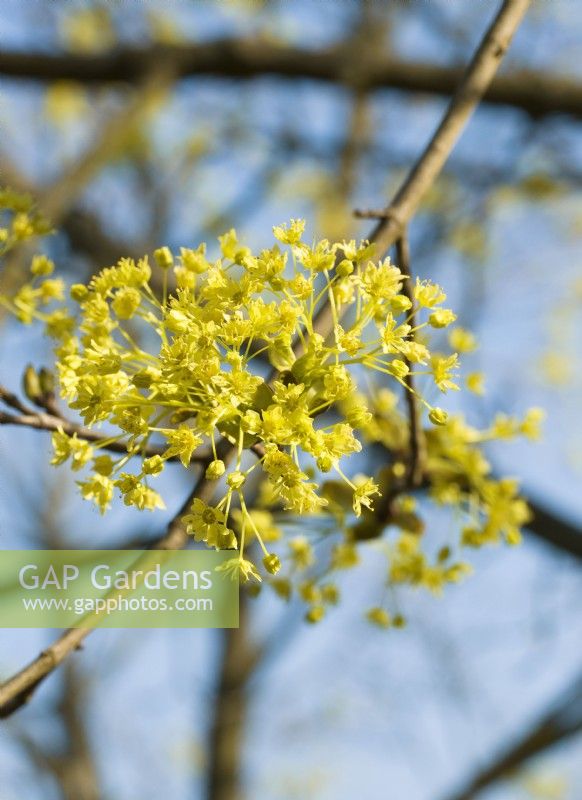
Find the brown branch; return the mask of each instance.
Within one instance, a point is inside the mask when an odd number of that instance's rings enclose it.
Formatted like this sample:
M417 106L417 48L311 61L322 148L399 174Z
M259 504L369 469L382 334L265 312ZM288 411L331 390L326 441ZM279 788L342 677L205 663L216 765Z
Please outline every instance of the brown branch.
M414 213L422 198L438 174L468 119L489 85L516 29L529 5L529 0L505 0L495 20L487 32L434 136L389 208L406 223ZM25 703L38 684L74 650L79 646L90 631L86 629L72 629L63 634L56 642L19 673L0 686L0 715L10 714ZM377 243L379 252L384 252L401 236L401 226L391 219L378 225L370 238ZM170 522L166 535L155 545L162 549L176 549L186 542L186 533L180 521L184 509ZM193 497L210 498L214 488L201 474L187 507ZM224 439L219 445L223 459L229 460L234 454L234 447ZM329 329L329 316L324 305L318 319L319 330Z
M547 714L538 719L532 727L513 744L504 749L494 762L473 777L462 790L447 797L446 800L472 800L482 791L499 781L509 777L523 766L527 761L568 738L582 731L582 676L579 676L566 693L559 700Z
M407 483L412 487L417 487L421 485L425 471L426 451L426 445L417 395L415 391L415 380L411 361L406 358L405 362L410 370L404 379L406 385L405 400L407 405L409 421L410 456L408 468ZM410 253L407 233L404 231L396 243L397 264L405 278L403 285L404 293L412 303L414 302L410 264ZM410 319L413 340L416 321L413 305Z
M244 730L248 701L248 684L258 663L261 651L259 647L251 642L249 636L249 618L248 599L244 591L240 594L239 617L239 627L223 630L222 655L213 708L213 716L209 737L208 767L206 774L205 800L242 800L243 796L241 785L242 771L242 750L244 738Z
M347 41L338 46L319 51L276 43L262 39L237 39L229 38L183 45L167 46L156 45L145 48L118 48L113 52L96 55L50 54L35 52L0 52L0 74L11 78L45 82L65 79L91 84L110 82L134 83L140 80L152 63L167 62L175 68L177 77L206 76L239 80L245 80L268 75L290 80L305 79L352 85L369 90L387 89L450 96L461 79L462 71L459 67L396 59L393 55L375 53L366 58ZM517 107L535 118L548 114L563 113L582 118L582 85L578 80L559 75L545 75L537 71L520 70L497 78L486 92L483 100L490 104Z
M12 425L26 427L36 430L53 432L60 430L71 436L75 434L79 438L89 442L99 444L111 437L72 422L63 417L40 412L34 412L29 409L25 409L23 414L15 415L0 411L0 425ZM122 441L115 441L102 445L102 449L112 452L128 454L126 443ZM164 454L165 449L151 445L132 454L147 457ZM191 459L192 463L207 463L212 457L209 449L193 454ZM262 458L265 453L263 445L258 442L248 447L258 458ZM165 459L169 462L175 462L179 460L176 455Z
M85 638L92 632L93 628L73 628L66 631L49 647L19 672L0 685L0 718L9 716L29 701L34 691L50 673L60 665L69 654L80 648ZM194 498L199 498L205 501L210 501L215 488L213 483L206 480L202 471L193 490L179 511L169 522L164 536L151 547L155 550L179 550L187 544L188 537L181 518L187 512ZM218 455L227 462L232 454L231 445L224 439L218 446Z
M104 442L111 437L68 420L61 416L42 412L37 412L25 406L13 395L0 387L0 400L22 412L17 415L0 411L0 425L10 425L26 427L36 430L54 432L60 430L70 436L76 434L79 439L98 444ZM111 452L128 454L126 442L120 441L106 443L102 448ZM149 445L144 451L140 450L138 454L148 456L163 455L165 449ZM206 452L193 454L192 461L196 463L207 462L210 455ZM18 401L19 406L14 406L7 398ZM176 456L168 459L168 461L177 461Z
M547 508L529 498L525 498L532 512L533 516L531 521L527 523L526 530L547 544L577 559L582 561L582 526L571 523L557 516Z
M530 4L530 0L506 0L468 66L464 76L456 91L442 120L415 167L387 210L392 215L378 223L371 237L381 251L385 251L398 235L398 223L395 215L406 225L418 208L427 191L431 187L477 106L487 91L519 25Z
M62 746L55 748L53 739L37 740L28 734L27 729L13 722L9 729L10 733L25 750L33 763L41 773L52 777L57 783L63 800L99 800L101 793L95 760L93 755L85 711L87 682L85 674L81 672L78 662L69 661L65 665L60 696L47 718L54 725L61 722L65 735ZM45 502L34 511L35 529L39 534L36 544L42 548L56 549L66 547L59 521L59 515L64 497L61 481L51 481Z
M472 114L488 89L516 30L532 0L505 0L468 66L456 90L440 123L428 144L395 196L392 202L383 212L384 217L376 226L368 239L376 244L377 254L383 254L398 240L404 228L414 215L427 192L434 183ZM330 307L328 303L319 309L314 328L319 332L326 335L333 329L333 318Z

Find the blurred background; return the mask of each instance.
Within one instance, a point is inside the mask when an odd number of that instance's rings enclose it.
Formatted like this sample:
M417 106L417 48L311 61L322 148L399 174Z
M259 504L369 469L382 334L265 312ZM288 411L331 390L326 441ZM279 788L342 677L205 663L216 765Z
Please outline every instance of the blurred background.
M487 377L484 397L463 394L458 406L474 424L486 424L497 411L520 414L535 404L548 411L543 442L497 444L487 452L497 471L520 477L526 497L538 507L538 524L517 549L495 548L474 556L475 576L439 598L406 590L397 600L409 619L405 630L377 631L362 618L382 580L372 546L362 550L363 566L342 580L342 604L318 627L303 624L303 607L263 594L245 604L240 631L150 630L98 631L0 731L0 800L151 800L155 799L256 800L469 800L576 800L582 796L582 530L582 335L582 69L582 10L570 0L534 3L509 52L489 99L483 102L411 227L412 271L444 284L461 323L479 336L480 348L470 359ZM354 218L353 209L384 207L431 135L466 62L496 11L496 3L323 1L263 2L4 2L0 8L0 182L33 193L58 230L48 246L63 275L77 281L125 256L210 242L233 225L252 248L270 245L272 226L295 216L308 219L308 235L341 239L367 235L371 224ZM6 428L0 430L0 548L113 546L159 533L187 494L188 475L174 474L165 481L168 510L147 517L119 505L103 519L76 496L73 476L49 468L49 434ZM0 332L0 382L17 391L25 363L51 364L50 344L37 331L2 318ZM0 676L11 675L52 640L53 631L3 630L0 634ZM3 290L23 280L27 259L11 257L0 273ZM432 514L429 535L442 533L451 519Z

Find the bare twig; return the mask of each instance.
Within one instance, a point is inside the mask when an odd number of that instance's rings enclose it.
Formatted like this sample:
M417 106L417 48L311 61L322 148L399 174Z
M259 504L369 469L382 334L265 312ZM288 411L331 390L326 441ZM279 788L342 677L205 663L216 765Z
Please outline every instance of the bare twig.
M362 219L384 219L395 218L396 222L400 224L403 228L404 223L396 218L394 213L389 209L356 209L353 213L355 218Z
M2 402L9 407L14 409L25 415L34 414L34 411L23 403L17 395L0 385L0 402Z
M425 471L426 449L418 398L415 391L415 380L411 362L406 357L405 362L410 369L404 379L406 385L405 398L408 410L409 424L410 456L407 477L407 481L411 488L417 487L421 485ZM410 253L407 233L404 231L396 243L397 264L405 277L402 290L412 303L414 302L412 287L412 279L410 269ZM413 330L412 336L414 339L415 316L413 304L410 316L410 323Z
M47 414L35 411L22 404L14 394L5 391L0 385L0 400L4 400L6 404L18 409L21 414L8 414L4 411L0 411L0 425L17 425L39 431L61 431L69 436L76 434L77 438L97 444L103 443L102 448L112 453L123 453L127 455L127 442L121 441L112 442L108 441L111 437L80 425L67 419L59 414ZM192 455L191 461L195 464L204 464L212 460L213 456L211 449L205 449ZM132 455L149 456L164 455L164 448L149 445L145 448L141 448ZM248 447L259 459L266 455L263 445L258 442ZM179 461L178 456L172 456L165 461Z
M127 454L127 444L123 441L108 442L109 436L77 424L59 415L36 411L24 405L17 397L0 386L0 400L22 413L17 415L0 411L0 425L10 425L27 427L32 429L53 432L60 430L70 436L76 434L79 439L98 444L104 442L103 449L113 452ZM144 451L138 451L146 456L163 455L164 449L149 445ZM208 462L209 452L194 453L192 461L196 463ZM174 457L166 460L171 461L178 460Z
M404 228L414 215L427 192L440 173L449 155L464 129L470 117L485 94L518 27L532 0L505 0L468 66L444 116L428 144L369 237L370 242L375 242L378 254L383 254L398 240ZM333 316L328 303L318 311L314 329L326 336L333 329Z

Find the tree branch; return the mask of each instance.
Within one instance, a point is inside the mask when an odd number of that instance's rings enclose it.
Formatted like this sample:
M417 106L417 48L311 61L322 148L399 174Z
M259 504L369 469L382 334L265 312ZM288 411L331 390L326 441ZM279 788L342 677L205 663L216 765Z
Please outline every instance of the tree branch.
M0 425L12 425L26 427L36 430L53 432L60 430L70 436L76 434L78 438L93 443L102 443L107 441L107 445L102 445L103 449L113 452L127 454L127 443L122 441L109 442L110 436L80 425L67 419L55 410L55 413L38 412L27 406L15 395L0 385L0 401L22 413L17 415L9 414L0 410ZM214 458L211 449L193 453L190 462L205 464ZM164 455L165 449L151 445L143 449L139 448L139 455L148 457L156 455ZM258 458L262 458L265 454L264 446L258 442L250 445L248 449L255 454ZM171 456L165 460L172 463L180 460L178 456Z
M397 241L404 229L416 212L422 200L438 176L473 112L489 87L514 34L532 0L505 0L468 66L437 129L391 203L383 212L383 217L373 230L369 239L376 244L378 255L383 254ZM330 307L328 303L320 309L315 322L315 329L326 336L333 328L333 319Z
M22 403L16 396L0 385L0 400L19 411L19 414L10 414L0 410L0 425L11 425L27 427L32 429L53 432L60 430L70 436L76 434L79 439L98 444L112 438L104 434L77 424L59 415L42 412L37 412ZM123 441L116 441L105 444L102 448L111 452L127 454L127 444ZM165 449L152 446L138 452L146 456L163 455ZM205 452L192 455L192 461L196 463L208 462L209 454ZM172 457L167 461L176 461L178 457Z
M347 41L337 46L319 51L271 42L263 39L239 39L229 38L183 45L117 49L109 53L97 55L49 54L37 52L0 52L0 74L16 79L40 81L71 80L91 84L110 82L134 83L140 80L152 63L167 62L175 68L177 77L208 76L238 80L244 80L265 76L274 76L290 80L310 79L353 86L368 90L390 89L450 96L463 76L459 67L396 59L392 56L374 53L366 58ZM485 93L484 101L490 104L515 106L535 118L558 112L582 118L582 84L577 80L563 76L546 76L537 71L520 70L497 78Z
M533 514L533 519L526 525L526 530L547 544L582 561L582 529L576 525L558 517L549 510L531 499L526 500Z
M411 362L406 357L405 361L409 369L404 381L406 385L405 398L408 410L409 422L410 456L407 479L411 487L417 487L421 485L425 469L426 449L420 411L418 404L418 398L415 392L415 381ZM405 230L396 243L397 264L405 277L403 288L404 292L410 301L414 302L412 287L412 280L410 268L410 256L408 238ZM416 322L414 311L411 311L410 320L413 339Z
M247 711L249 682L259 661L261 649L250 640L248 597L244 591L240 593L239 616L239 628L224 629L220 667L215 693L212 721L209 736L208 766L206 775L205 800L242 800L241 778L242 768L242 750L244 739L244 725Z
M447 797L446 800L471 800L486 788L507 777L522 767L525 762L582 730L582 675L580 675L565 694L556 702L548 713L537 720L533 726L513 744L504 749L495 761L472 778L462 790Z
M72 628L63 633L58 639L18 673L0 685L0 718L9 716L29 701L30 697L43 680L62 663L69 654L80 648L84 640L91 632L93 628ZM181 518L187 512L193 500L197 497L205 501L209 501L215 489L214 483L206 480L202 471L193 490L179 511L169 522L164 536L151 547L155 550L179 550L187 544L188 537ZM232 455L230 444L224 439L218 446L218 457L227 462Z

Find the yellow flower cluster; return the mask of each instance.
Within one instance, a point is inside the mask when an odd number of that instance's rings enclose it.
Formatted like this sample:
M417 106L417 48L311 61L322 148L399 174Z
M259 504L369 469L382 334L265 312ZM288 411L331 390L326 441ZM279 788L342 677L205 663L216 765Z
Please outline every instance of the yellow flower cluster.
M72 470L90 470L78 483L82 496L105 512L116 493L138 509L164 508L164 500L151 485L169 462L178 460L187 469L193 459L203 462L207 480L216 481L219 498L212 505L197 498L183 520L195 539L213 548L237 550L225 567L236 579L261 578L245 549L254 538L263 550L263 569L273 577L281 568L280 558L266 547L282 534L273 510L335 521L346 535L333 549L328 569L300 584L300 594L309 606L308 619L315 623L339 597L335 585L321 581L328 573L358 564L357 542L392 521L403 531L391 555L390 581L437 588L461 577L467 568L444 558L432 567L421 550L419 520L405 497L380 520L374 502L397 493L409 447L408 421L398 409L396 390L413 393L428 418L426 483L436 502L455 504L470 514L460 544L474 546L504 537L514 543L528 512L512 481L493 481L479 446L483 439L532 432L538 421L531 416L525 423L499 418L488 432L480 433L435 407L411 385L410 374L425 376L427 392L457 390L458 353L473 350L472 335L458 327L450 330L458 351L434 351L430 334L454 324L456 314L443 306L447 296L437 284L420 280L406 292L402 272L387 259L377 261L368 242L303 242L304 221L293 219L289 225L274 227L275 245L256 254L240 243L233 229L219 239L221 257L209 258L205 245L175 253L165 246L154 252L154 262L126 258L96 274L88 283L70 286L70 300L64 300L64 283L51 277L53 262L41 255L32 260L30 281L11 298L0 297L0 302L26 324L39 319L54 340L60 394L88 427L107 423L105 438L93 444L59 430L53 437L55 466L69 461ZM396 460L378 476L347 477L342 468L343 459L360 451L365 441L383 443ZM289 541L289 578L272 578L273 589L289 597L291 577L313 567L313 551L307 540L297 537ZM12 227L4 232L4 242L17 240L19 228L36 229L28 212L14 202ZM327 339L318 333L314 319L323 302L330 305L334 329ZM254 469L262 476L262 500L248 509L245 494ZM371 397L357 389L379 373L385 388ZM219 439L229 440L237 455L230 467L220 458ZM389 624L377 608L368 616L379 625ZM114 443L127 451L109 455L103 450ZM336 472L337 480L322 482L321 473ZM264 361L274 370L269 378Z

